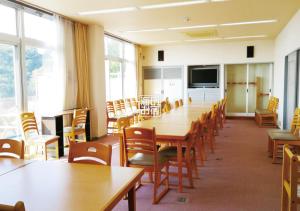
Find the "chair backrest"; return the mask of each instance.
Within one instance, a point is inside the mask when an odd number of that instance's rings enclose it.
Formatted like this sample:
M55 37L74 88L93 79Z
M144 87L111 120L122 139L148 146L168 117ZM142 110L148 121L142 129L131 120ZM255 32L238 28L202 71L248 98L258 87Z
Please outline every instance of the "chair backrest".
M179 106L183 106L183 100L181 98L179 101Z
M128 112L129 113L133 111L132 108L131 102L130 98L126 98L125 101L125 106L126 112Z
M70 146L69 153L68 162L71 163L80 163L95 164L106 165L110 166L111 164L112 145L105 145L101 143L97 142L81 142L83 143L70 142Z
M115 100L114 103L115 113L118 115L122 114L124 112L122 112L120 100Z
M192 102L192 98L190 97L189 96L188 101L191 105Z
M115 112L113 101L107 101L106 103L106 107L107 117L110 117L108 118L113 117L116 115Z
M181 105L179 105L179 101L177 99L175 102L175 108L177 108Z
M125 114L126 112L125 101L122 99L119 100L119 101L122 113Z
M166 101L161 101L161 113L164 113L165 111Z
M282 196L287 196L282 198L282 209L280 210L287 210L296 211L297 209L297 204L299 204L300 198L297 193L298 191L298 187L300 184L300 174L299 170L300 166L300 156L299 156L295 154L289 149L288 145L285 145L284 148L283 158L282 177L282 183L283 187L282 189L283 191Z
M130 125L130 118L128 117L120 117L122 118L118 118L117 123L117 127L120 132L122 132L123 128L131 126Z
M273 96L271 96L268 103L267 110L272 111L270 112L276 113L278 107L279 101L279 99Z
M73 129L74 128L76 127L85 128L86 121L87 115L87 109L75 109L74 112L72 124Z
M131 98L131 106L133 111L135 111L139 109L138 103L136 99L137 98Z
M141 128L136 127L133 127L129 128L124 128L123 131L123 137L125 152L125 162L127 167L128 165L128 155L131 154L142 153L146 154L150 154L154 156L154 165L157 165L157 156L156 139L155 128L151 129Z
M25 211L25 206L23 202L22 201L18 201L14 206L8 205L0 204L0 210L3 211Z
M300 108L296 108L294 113L293 118L292 120L290 129L291 133L294 133L298 124L299 124L300 120Z
M26 142L26 139L31 137L34 136L38 135L39 133L35 116L33 112L25 112L27 113L23 113L20 115L22 128L23 130L23 134Z
M23 140L19 141L10 139L0 139L0 157L8 157L15 158L24 159L24 142Z

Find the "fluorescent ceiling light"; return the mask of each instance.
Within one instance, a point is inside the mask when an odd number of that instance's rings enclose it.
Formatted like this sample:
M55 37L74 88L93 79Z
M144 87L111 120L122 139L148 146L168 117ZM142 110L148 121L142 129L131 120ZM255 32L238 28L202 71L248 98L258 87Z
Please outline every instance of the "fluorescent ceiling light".
M155 29L148 29L136 30L132 30L124 31L122 32L131 33L146 32L155 32L162 31L166 30L162 28L159 28Z
M206 0L196 0L192 1L188 1L176 2L160 4L156 4L150 5L140 6L139 8L143 10L150 9L166 8L170 7L174 7L185 6L197 4L207 3L210 1Z
M175 40L171 41L159 41L147 42L150 44L160 44L173 43L182 42L179 40Z
M101 10L89 11L83 12L79 12L79 15L85 16L86 15L104 14L112 13L123 12L133 11L137 10L137 7L125 7L123 8L107 9Z
M255 38L263 38L268 36L266 35L254 35L252 36L244 36L230 37L226 37L223 39L229 39L227 40L234 39L240 39Z
M189 29L204 28L217 27L217 25L213 24L215 25L198 25L190 26L180 27L176 27L168 28L168 30L174 30Z
M223 38L205 38L201 39L197 39L185 40L185 42L192 42L207 41L220 40Z
M264 20L256 21L242 22L228 23L220 24L220 26L229 26L242 25L255 24L259 24L270 23L277 22L277 20L273 19L269 20Z

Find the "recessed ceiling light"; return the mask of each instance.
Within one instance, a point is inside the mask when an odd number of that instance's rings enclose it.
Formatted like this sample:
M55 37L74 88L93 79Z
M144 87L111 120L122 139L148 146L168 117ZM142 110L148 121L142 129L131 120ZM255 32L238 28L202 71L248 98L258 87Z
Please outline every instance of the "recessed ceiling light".
M254 21L244 22L240 22L228 23L220 24L220 26L229 26L242 25L255 24L259 24L270 23L277 22L277 20L273 19L269 20L264 20Z
M111 9L97 10L93 11L79 12L79 15L83 16L88 15L103 14L111 13L124 12L133 11L137 10L137 7L125 7L123 8L117 8Z
M212 25L197 25L191 26L177 27L173 27L167 29L169 30L174 30L189 29L204 28L216 27L218 26L214 24Z
M207 41L220 40L223 38L205 38L201 39L197 39L185 40L185 42L192 42Z
M225 37L224 39L230 40L231 39L241 39L256 38L263 38L268 36L266 35L255 35L251 36L244 36L230 37Z
M122 32L131 33L146 32L155 32L167 30L162 28L158 28L156 29L148 29L136 30L132 30L124 31Z
M207 3L210 1L206 0L197 0L193 1L188 1L176 2L160 4L146 5L138 7L143 10L150 9L166 8L171 7L185 6L197 4Z

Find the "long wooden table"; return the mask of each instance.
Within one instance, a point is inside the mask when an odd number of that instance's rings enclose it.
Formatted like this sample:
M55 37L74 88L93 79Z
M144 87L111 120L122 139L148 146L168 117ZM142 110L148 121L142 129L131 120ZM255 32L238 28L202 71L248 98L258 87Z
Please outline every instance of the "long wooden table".
M86 164L71 164L60 161L38 161L20 168L0 176L0 204L14 204L18 201L23 201L25 205L26 210L33 211L54 211L81 211L90 210L88 211L111 210L128 192L128 200L129 210L135 210L135 184L139 181L143 174L143 169L119 167L114 167Z
M7 158L0 158L0 176L12 171L13 171L26 165L32 162L32 161L25 160L21 159Z
M160 142L171 143L177 145L178 173L178 181L179 183L178 188L178 192L182 192L183 187L182 182L182 147L188 136L192 121L196 120L200 117L202 113L209 111L211 107L211 104L205 103L201 104L195 104L185 105L176 109L174 109L169 112L162 114L161 117L154 117L148 120L145 120L133 125L132 127L139 127L153 129L151 128L155 127L157 140ZM121 149L124 149L123 142L120 138L120 164L124 166L124 151Z

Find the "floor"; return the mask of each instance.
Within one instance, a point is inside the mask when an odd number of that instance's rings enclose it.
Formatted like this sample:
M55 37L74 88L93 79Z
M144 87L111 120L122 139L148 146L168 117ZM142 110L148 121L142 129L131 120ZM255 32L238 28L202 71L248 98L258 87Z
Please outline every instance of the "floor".
M253 120L227 120L225 127L216 138L216 149L214 154L208 153L208 159L203 167L199 168L200 178L195 180L195 188L191 189L185 188L183 193L177 193L177 189L171 189L158 205L152 205L152 184L146 184L137 190L136 197L138 211L158 210L187 211L185 210L202 211L219 211L217 210L234 211L246 210L253 211L275 211L280 210L281 184L281 164L271 164L271 160L267 155L267 142L266 129L258 128ZM119 160L118 137L109 137L102 138L100 142L113 143L113 165L119 165ZM127 201L123 200L115 207L114 211L118 211L127 210ZM171 179L176 182L176 177Z

